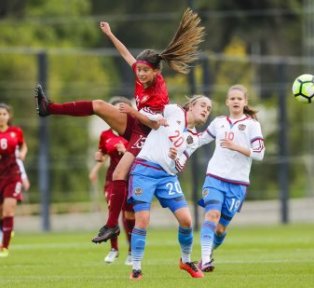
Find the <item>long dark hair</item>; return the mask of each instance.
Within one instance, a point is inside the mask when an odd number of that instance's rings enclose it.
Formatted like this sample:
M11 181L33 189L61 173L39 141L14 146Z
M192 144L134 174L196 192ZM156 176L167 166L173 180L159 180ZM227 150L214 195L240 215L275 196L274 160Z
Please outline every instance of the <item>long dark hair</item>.
M248 92L247 88L243 85L238 84L231 86L228 90L228 94L226 95L229 95L229 92L233 90L238 90L242 92L243 92L244 95L246 100L248 100ZM247 105L245 106L244 107L243 112L244 114L249 116L254 119L257 120L257 116L256 115L258 111Z
M149 62L153 68L157 69L161 69L161 60L165 61L170 68L178 72L185 74L189 73L190 67L190 63L198 59L198 55L199 53L198 49L199 45L204 39L205 34L203 26L199 26L201 21L197 13L193 12L190 8L187 8L184 13L178 28L173 38L165 49L161 53L157 53L156 51L151 49L147 49L141 52L136 58L138 60L143 60Z

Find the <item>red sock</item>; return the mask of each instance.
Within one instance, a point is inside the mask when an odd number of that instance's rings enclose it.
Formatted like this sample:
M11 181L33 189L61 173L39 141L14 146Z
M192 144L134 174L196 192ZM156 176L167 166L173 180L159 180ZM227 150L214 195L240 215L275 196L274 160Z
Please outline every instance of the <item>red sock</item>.
M92 101L72 101L74 102L69 102L61 104L51 103L49 104L48 109L48 110L50 114L59 115L82 116L89 116L94 114L93 108Z
M8 248L11 238L11 234L13 230L14 220L13 222L13 217L4 217L2 220L2 232L3 230L2 247L4 248Z
M123 222L124 228L126 235L129 246L129 251L131 251L131 237L132 231L135 225L135 219L127 219L124 217L122 218Z
M110 198L109 216L107 221L106 226L111 227L118 225L118 221L120 213L124 204L124 202L126 198L127 185L127 181L123 180L116 180L112 182L113 186L113 189Z
M111 249L119 250L118 247L118 237L115 237L110 239L111 245Z

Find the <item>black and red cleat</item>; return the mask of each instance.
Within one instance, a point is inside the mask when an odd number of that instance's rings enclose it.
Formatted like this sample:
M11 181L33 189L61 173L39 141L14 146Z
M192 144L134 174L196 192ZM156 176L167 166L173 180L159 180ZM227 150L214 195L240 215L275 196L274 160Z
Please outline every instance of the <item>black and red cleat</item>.
M180 259L179 264L180 269L183 270L187 271L191 276L191 277L196 278L203 278L204 276L203 272L197 267L196 262L190 262L184 263L183 264L182 259Z
M113 238L117 237L120 233L120 229L118 225L117 226L110 228L112 227L103 226L99 231L98 235L93 238L92 241L92 242L97 243L105 242L110 239Z
M50 102L48 98L45 94L41 85L39 84L38 83L35 89L35 93L36 109L39 116L44 117L48 116L49 115L48 106Z

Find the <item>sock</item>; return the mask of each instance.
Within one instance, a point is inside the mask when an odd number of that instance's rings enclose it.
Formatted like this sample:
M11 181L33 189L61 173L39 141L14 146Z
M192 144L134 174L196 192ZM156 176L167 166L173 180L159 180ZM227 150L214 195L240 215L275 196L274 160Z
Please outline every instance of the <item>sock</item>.
M141 270L141 262L143 258L144 254L144 251L146 243L146 229L142 229L134 227L133 232L132 230L131 245L131 250L133 266L133 270Z
M48 110L50 114L59 115L82 116L89 116L94 114L93 108L92 101L72 101L74 102L69 102L61 104L51 103L49 104L48 109Z
M219 234L215 233L214 236L213 249L216 249L223 243L227 233L225 232L221 234Z
M119 216L125 200L126 198L127 185L127 181L123 180L117 180L113 181L113 189L110 198L110 203L108 220L107 221L106 226L110 227L114 227L119 224L118 223Z
M4 217L2 221L2 229L3 233L2 246L4 248L8 248L11 239L11 235L13 228L14 224L13 217Z
M119 250L118 247L118 237L115 237L110 239L111 245L111 249Z
M131 237L132 233L135 223L135 219L126 219L123 215L123 224L126 235L127 240L129 245L129 250L128 250L130 253L131 249Z
M181 250L181 258L183 263L191 262L191 255L192 249L193 237L192 228L183 227L179 226L178 233L178 239L180 244Z
M202 226L201 229L201 233L200 237L201 243L202 265L211 261L211 255L213 247L214 235L217 224L215 222L209 221L204 221Z

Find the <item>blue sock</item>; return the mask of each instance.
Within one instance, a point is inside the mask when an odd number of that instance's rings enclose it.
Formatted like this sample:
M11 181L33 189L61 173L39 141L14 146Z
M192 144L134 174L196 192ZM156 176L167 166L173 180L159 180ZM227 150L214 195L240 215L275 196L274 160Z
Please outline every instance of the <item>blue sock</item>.
M178 231L178 240L180 244L181 250L181 258L183 263L191 262L191 255L192 249L193 237L192 228L187 228L179 226Z
M214 244L213 249L216 249L223 243L227 233L225 232L221 234L219 234L215 233L214 238Z
M201 243L202 265L211 261L211 256L213 248L214 235L217 224L215 222L209 221L204 221L202 226L201 229L201 233L200 237Z
M132 232L131 239L131 252L133 264L133 269L137 270L141 270L141 262L143 258L146 241L146 229L142 229L134 227Z

